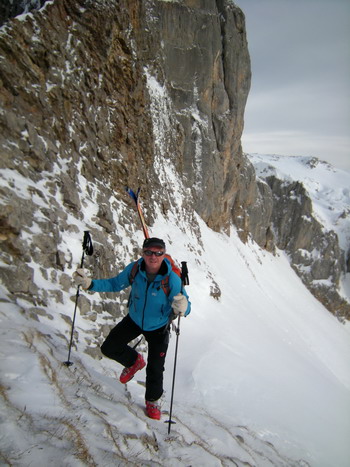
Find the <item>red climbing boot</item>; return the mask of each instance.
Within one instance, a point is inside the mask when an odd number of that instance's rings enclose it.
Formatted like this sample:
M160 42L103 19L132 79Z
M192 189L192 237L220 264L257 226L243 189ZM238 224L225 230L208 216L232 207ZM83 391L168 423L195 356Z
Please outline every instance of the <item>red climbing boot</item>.
M146 401L146 413L149 418L157 420L160 420L161 416L161 414L160 405L155 401Z
M143 358L141 354L138 354L136 361L131 367L125 367L122 372L119 379L121 383L125 384L133 378L136 372L140 370L145 367L146 363Z

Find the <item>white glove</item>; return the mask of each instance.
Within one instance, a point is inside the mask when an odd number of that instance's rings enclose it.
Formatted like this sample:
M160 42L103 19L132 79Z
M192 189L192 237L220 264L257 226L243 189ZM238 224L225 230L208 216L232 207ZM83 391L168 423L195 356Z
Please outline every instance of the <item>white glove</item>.
M184 316L186 311L187 311L188 304L187 297L180 293L173 297L172 307L175 315Z
M85 289L87 289L90 287L92 280L86 276L86 274L82 268L78 268L73 274L73 279L76 286L81 286Z

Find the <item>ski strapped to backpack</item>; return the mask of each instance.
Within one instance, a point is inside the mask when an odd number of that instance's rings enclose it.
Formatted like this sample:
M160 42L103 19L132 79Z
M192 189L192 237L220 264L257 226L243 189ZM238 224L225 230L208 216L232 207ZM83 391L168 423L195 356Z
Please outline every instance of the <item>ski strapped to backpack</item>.
M135 195L134 191L130 188L126 186L126 190L135 203L136 208L140 219L142 228L145 238L149 238L149 234L141 208L139 201L139 195L141 188L138 188L138 189Z
M136 193L130 188L126 187L127 192L134 202L140 219L143 232L146 239L150 238L141 207L139 199L140 189L139 187ZM165 254L165 258L170 262L172 271L180 277L183 285L189 285L188 272L186 262L182 262L182 269L178 266L170 255ZM169 275L166 278L162 280L161 286L166 296L169 296L170 291L169 282ZM138 262L135 262L129 277L130 284L132 284L136 275L138 271Z

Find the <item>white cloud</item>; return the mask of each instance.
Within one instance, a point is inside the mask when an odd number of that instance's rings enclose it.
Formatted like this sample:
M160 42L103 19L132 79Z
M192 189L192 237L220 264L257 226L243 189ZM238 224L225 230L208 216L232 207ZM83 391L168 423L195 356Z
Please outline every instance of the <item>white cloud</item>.
M242 140L244 150L248 152L264 152L277 153L282 155L307 154L326 160L337 167L350 169L350 2L343 0L263 0L236 0L246 16L248 42L252 65L252 85L247 104L245 115L245 128Z

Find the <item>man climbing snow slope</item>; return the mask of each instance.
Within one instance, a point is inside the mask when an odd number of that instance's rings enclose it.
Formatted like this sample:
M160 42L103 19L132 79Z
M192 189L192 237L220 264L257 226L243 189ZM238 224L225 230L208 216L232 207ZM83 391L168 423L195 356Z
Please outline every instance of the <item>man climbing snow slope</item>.
M165 256L166 248L163 240L154 237L145 239L142 251L142 257L135 262L131 263L117 276L107 279L96 280L87 277L83 269L79 269L72 275L77 286L81 286L86 290L94 292L117 292L131 286L131 291L128 304L129 312L111 331L101 347L102 354L122 364L124 368L120 376L120 381L124 384L131 380L137 371L145 367L146 363L142 355L128 344L142 333L148 344L148 355L146 371L146 414L151 418L159 420L161 416L161 409L159 401L163 393L163 376L165 360L169 341L169 330L172 319L177 316L187 316L190 312L190 303L179 276L175 273L170 262Z

